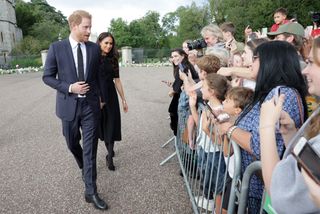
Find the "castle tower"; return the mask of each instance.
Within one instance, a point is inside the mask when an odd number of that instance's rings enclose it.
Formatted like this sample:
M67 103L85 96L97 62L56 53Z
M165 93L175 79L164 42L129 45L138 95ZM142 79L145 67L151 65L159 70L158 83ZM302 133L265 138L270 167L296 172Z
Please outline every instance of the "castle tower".
M10 53L14 47L22 38L22 33L21 29L17 27L15 9L15 0L0 0L0 65L2 65L8 63Z

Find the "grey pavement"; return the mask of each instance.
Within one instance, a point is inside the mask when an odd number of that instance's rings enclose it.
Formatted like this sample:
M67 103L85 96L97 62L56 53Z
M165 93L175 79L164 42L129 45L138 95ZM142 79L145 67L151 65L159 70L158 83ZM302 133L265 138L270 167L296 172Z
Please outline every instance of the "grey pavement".
M64 139L62 135L61 122L55 115L55 91L44 85L41 79L42 73L30 73L28 74L16 74L0 76L0 213L103 213L84 201L84 185L81 179L81 174L74 159L68 150ZM120 73L126 94L129 110L127 114L122 113L122 126L123 140L115 144L115 156L114 160L116 168L114 172L107 170L105 161L106 149L103 142L99 142L97 162L98 177L97 181L98 191L101 197L106 200L110 208L106 213L116 214L121 213L171 213L187 214L192 213L190 201L187 195L183 180L179 175L179 167L176 157L163 166L159 166L160 162L173 152L173 147L170 145L164 148L159 148L172 134L169 125L167 109L171 99L167 95L169 88L160 81L163 80L172 80L172 67L163 67L161 68L122 68Z

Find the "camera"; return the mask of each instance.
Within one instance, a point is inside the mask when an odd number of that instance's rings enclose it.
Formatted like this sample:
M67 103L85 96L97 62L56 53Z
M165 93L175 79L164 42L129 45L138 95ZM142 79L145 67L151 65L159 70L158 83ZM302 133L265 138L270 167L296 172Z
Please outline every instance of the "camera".
M195 40L192 42L187 43L187 46L189 50L197 49L201 49L207 47L207 45L204 39L198 39L196 40Z
M318 25L320 25L320 12L314 12L314 14L313 12L311 16L312 22L314 22Z

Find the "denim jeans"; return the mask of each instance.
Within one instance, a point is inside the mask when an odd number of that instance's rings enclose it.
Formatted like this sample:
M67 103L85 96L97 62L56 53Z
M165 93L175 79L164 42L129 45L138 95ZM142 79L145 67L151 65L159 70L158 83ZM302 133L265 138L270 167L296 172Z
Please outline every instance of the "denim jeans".
M204 192L204 196L210 200L214 198L214 193L219 194L222 192L223 188L224 176L226 168L223 155L221 151L213 152L205 152L201 146L198 150L198 168L201 174L201 182L203 185Z

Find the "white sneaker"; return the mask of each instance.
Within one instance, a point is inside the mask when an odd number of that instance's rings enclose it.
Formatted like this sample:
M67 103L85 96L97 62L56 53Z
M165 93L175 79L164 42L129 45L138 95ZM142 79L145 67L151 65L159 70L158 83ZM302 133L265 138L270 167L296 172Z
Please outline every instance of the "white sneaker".
M197 203L198 207L200 207L204 209L207 209L209 211L213 211L214 209L214 202L213 198L212 200L209 200L202 196L195 196L197 197L193 197L195 198L195 202Z

